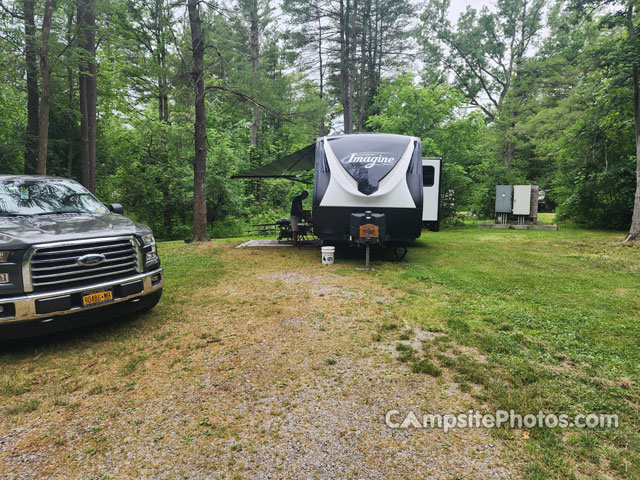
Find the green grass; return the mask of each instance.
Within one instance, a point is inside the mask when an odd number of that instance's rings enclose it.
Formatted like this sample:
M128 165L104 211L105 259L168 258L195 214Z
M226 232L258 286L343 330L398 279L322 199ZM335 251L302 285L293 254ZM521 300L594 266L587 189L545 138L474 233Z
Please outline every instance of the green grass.
M555 217L556 217L555 213L539 213L538 216L538 222L541 223L547 223L551 224L555 223Z
M442 370L435 365L430 361L425 358L412 364L412 371L415 373L426 373L433 376L442 376Z
M410 251L406 261L377 276L380 281L410 294L399 307L410 325L429 330L441 326L455 343L476 349L486 357L486 363L464 356L439 355L440 366L453 369L462 381L484 385L482 400L494 407L526 413L542 410L549 413L617 413L620 418L620 428L578 432L582 441L568 442L560 430L533 430L526 446L528 478L594 478L608 474L620 478L640 478L639 392L640 362L640 245L621 245L624 234L562 228L558 231L491 231L468 226L435 234L425 234ZM444 340L437 348L443 352L452 350ZM423 371L415 362L412 370ZM511 432L503 431L497 434L509 436Z
M40 402L36 399L31 399L25 402L21 402L13 406L6 409L6 412L10 415L15 415L23 413L28 413L36 411L38 409Z

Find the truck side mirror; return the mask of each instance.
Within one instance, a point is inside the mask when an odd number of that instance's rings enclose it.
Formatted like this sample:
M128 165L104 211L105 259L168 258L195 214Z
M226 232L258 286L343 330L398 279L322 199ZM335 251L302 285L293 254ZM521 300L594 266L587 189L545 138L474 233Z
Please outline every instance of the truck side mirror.
M121 204L117 204L113 203L115 204L110 204L108 208L109 208L110 211L116 214L122 215L125 213Z

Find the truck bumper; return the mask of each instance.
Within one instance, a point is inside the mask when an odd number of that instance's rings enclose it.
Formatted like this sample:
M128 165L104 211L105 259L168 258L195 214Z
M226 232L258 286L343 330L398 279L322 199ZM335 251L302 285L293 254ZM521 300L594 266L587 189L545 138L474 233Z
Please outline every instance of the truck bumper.
M7 334L18 329L22 330L48 324L72 324L74 318L81 319L99 318L101 312L117 312L121 314L137 311L145 307L144 298L162 289L164 281L162 268L117 280L76 288L43 293L32 293L16 297L0 298L0 341L15 337ZM113 289L113 301L107 304L85 307L81 306L81 296L83 292L103 289L108 288ZM82 321L78 323L92 323L86 321Z

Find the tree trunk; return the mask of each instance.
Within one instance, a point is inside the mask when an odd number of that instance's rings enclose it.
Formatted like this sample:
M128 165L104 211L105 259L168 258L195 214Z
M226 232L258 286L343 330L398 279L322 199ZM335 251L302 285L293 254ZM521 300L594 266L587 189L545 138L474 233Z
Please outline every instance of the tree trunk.
M323 32L322 17L319 4L316 0L315 6L318 24L318 48L319 70L319 96L320 100L323 100L324 94L324 77L323 54ZM325 120L323 116L320 121L320 135L321 137L325 136Z
M380 30L381 22L380 0L375 0L373 7L374 9L374 13L371 25L371 31L369 37L369 55L367 71L367 97L369 102L372 102L376 94L379 82L377 71L379 49L378 47L381 34Z
M188 9L191 33L193 65L192 76L195 86L195 131L194 184L194 207L193 230L193 241L197 242L208 241L206 206L206 122L204 74L203 70L204 52L204 39L199 11L200 0L188 0Z
M166 70L166 64L167 50L165 36L165 32L167 31L169 22L167 17L166 6L163 0L155 0L155 27L154 32L156 47L155 54L158 67L158 114L159 121L167 124L169 123L168 84Z
M376 49L378 57L375 66L376 71L375 74L375 84L376 88L380 84L382 76L382 65L384 53L383 49L385 24L384 26L384 12L380 12L379 19L379 28L377 38L378 41Z
M353 0L353 12L349 14L349 30L348 34L349 40L349 54L348 56L349 62L347 70L348 74L348 104L350 120L349 134L353 132L354 120L354 108L355 86L356 58L356 52L358 43L357 36L358 0Z
M371 0L365 0L365 6L362 17L362 26L360 52L361 57L360 60L359 96L358 123L358 132L362 133L364 124L365 110L365 82L366 70L367 48L366 44L367 40L367 32L370 20Z
M78 10L78 18L80 45L82 50L79 69L79 86L81 117L82 184L91 192L95 192L96 178L97 104L97 79L95 29L95 0L81 0Z
M250 11L250 47L251 55L252 77L252 94L255 98L258 81L259 63L259 32L258 9L258 0L251 0ZM253 115L251 129L251 146L257 147L257 142L259 122L259 114L257 106L253 105Z
M343 130L345 134L352 133L352 108L350 111L349 90L349 61L350 47L349 43L350 7L349 0L340 0L339 18L340 66L340 79L341 101L343 108Z
M75 116L73 112L74 102L74 74L72 66L67 66L67 81L68 85L67 106L68 111L67 128L67 164L66 169L68 178L72 176L74 151ZM66 43L68 48L70 48L73 41L73 26L74 16L73 12L69 12L67 19L66 34Z
M166 99L166 84L164 76L164 54L162 51L162 47L158 45L156 59L158 66L158 99L157 97L158 105L158 120L161 122L168 123L168 108L167 110L168 102L164 100Z
M640 76L638 65L634 61L632 78L633 84L634 100L634 114L635 134L636 156L636 188L632 221L629 233L623 242L640 241L640 88L639 84ZM633 2L628 7L627 13L628 31L629 39L634 43L636 39L633 23Z
M73 70L71 67L67 67L68 81L68 105L69 117L67 127L67 175L71 178L73 166L74 146L74 117L73 113L74 89L74 81Z
M505 165L507 171L509 171L512 158L515 151L515 146L516 148L515 142L509 141L509 142L505 151L504 161Z
M505 128L505 137L509 139L505 151L504 162L506 170L509 171L511 163L516 147L516 143L510 137L514 134L514 130L516 126L516 119L519 114L519 109L523 94L521 87L522 79L522 65L526 47L526 34L527 12L528 3L525 1L522 7L522 11L520 29L520 42L516 45L515 66L515 78L513 86L513 100L509 122ZM503 89L498 106L502 107L505 96L508 88L508 83Z
M258 79L260 64L259 37L258 0L251 0L250 9L250 46L252 74L252 95L257 98ZM257 106L253 104L251 131L251 142L253 162L252 163L252 168L260 167L260 160L257 149L258 145L259 111ZM261 204L262 200L262 179L255 179L253 187L253 193L256 203Z
M154 29L155 45L155 52L158 68L157 74L158 102L158 121L167 125L169 124L169 113L168 92L169 92L166 68L167 49L165 35L169 27L168 17L164 0L155 0L155 25ZM168 133L166 129L162 129L161 133L159 157L160 161L165 165L166 172L169 172L169 144ZM164 235L171 235L174 211L169 204L163 211ZM162 194L163 198L168 199L170 190L171 175L164 175L160 181L159 189Z
M38 141L39 119L38 63L36 37L35 14L34 0L23 0L23 9L25 29L25 49L26 71L27 103L27 126L25 146L25 174L36 174Z
M36 173L39 175L46 175L47 165L48 134L49 118L51 95L51 68L49 56L49 41L51 30L51 25L53 13L55 6L55 0L47 0L45 4L42 27L39 60L42 87L40 103L39 122L38 152Z
M79 95L80 121L80 139L81 161L81 182L86 188L89 184L89 168L88 161L89 157L88 148L89 142L88 137L87 114L86 72L86 68L83 64L84 62L80 60L78 67L78 87ZM78 10L78 19L79 29L82 22L80 19L80 10Z

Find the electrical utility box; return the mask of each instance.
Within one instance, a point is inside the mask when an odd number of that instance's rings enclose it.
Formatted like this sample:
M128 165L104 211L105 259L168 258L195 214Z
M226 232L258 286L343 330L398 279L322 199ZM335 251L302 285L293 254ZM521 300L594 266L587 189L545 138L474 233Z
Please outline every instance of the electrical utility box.
M537 222L539 197L540 191L538 185L496 185L495 212L495 219L496 223L505 224L515 221L521 226L528 221L535 223Z
M422 157L423 181L423 209L422 218L423 226L432 231L439 231L440 221L440 193L442 158L428 158Z
M513 187L510 185L496 185L496 192L495 213L512 213L512 191Z
M512 213L515 215L529 216L531 212L531 203L532 185L514 185L513 188L513 209Z

